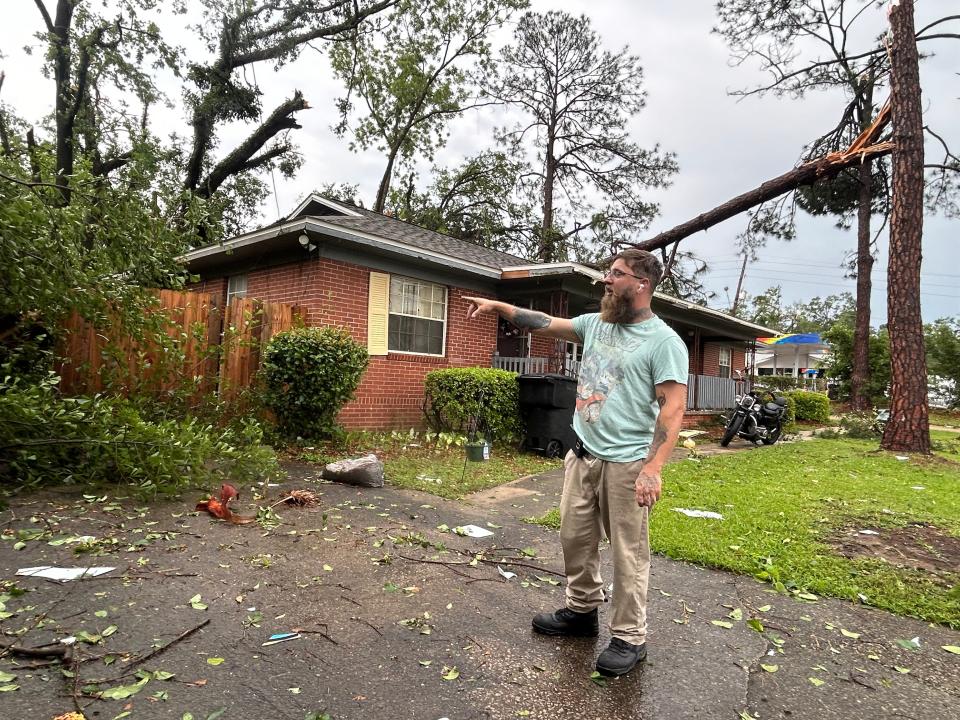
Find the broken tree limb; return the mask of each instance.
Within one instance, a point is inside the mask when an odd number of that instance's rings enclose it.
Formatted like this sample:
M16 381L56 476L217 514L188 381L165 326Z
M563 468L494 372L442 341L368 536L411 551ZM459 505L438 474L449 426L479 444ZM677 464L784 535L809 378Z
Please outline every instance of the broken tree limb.
M631 244L635 248L652 251L666 247L700 231L705 230L749 209L803 186L811 185L818 181L834 177L845 169L859 165L865 160L883 156L892 152L894 145L888 141L879 142L879 136L890 120L890 106L889 101L877 116L872 125L863 131L845 151L834 152L812 161L807 162L792 170L728 201L713 209L643 242Z

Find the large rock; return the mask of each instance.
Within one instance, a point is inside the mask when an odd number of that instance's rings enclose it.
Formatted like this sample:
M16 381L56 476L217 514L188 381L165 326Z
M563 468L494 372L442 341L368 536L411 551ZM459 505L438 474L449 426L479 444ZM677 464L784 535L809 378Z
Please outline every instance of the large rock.
M326 465L323 474L324 479L346 484L367 487L384 487L384 471L383 464L373 453L359 458L338 461Z

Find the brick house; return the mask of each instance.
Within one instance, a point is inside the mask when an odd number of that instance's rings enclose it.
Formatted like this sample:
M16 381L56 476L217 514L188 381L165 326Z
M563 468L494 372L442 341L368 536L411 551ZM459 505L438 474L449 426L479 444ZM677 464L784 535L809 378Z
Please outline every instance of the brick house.
M430 231L364 209L312 195L282 221L222 243L192 251L185 258L189 271L201 277L192 289L218 294L224 304L236 296L297 305L307 325L341 325L369 349L371 360L354 400L343 409L339 418L346 427L374 429L404 428L422 425L423 379L427 372L446 367L493 366L520 372L558 372L576 375L581 349L575 344L522 334L508 323L489 317L466 321L467 295L494 297L566 318L598 310L602 289L600 271L577 263L533 264L518 257ZM710 309L657 293L652 307L687 343L690 355L689 413L714 412L733 403L736 371L744 369L756 336L773 335L773 331Z

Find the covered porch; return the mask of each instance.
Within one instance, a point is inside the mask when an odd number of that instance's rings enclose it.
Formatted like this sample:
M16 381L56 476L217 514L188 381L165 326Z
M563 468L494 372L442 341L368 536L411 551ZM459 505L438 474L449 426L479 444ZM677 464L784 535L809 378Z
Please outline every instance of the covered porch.
M740 319L719 311L657 292L652 301L652 310L675 330L687 346L690 359L687 405L688 411L709 413L733 407L735 396L750 388L743 371L753 365L756 338L777 334L773 330ZM603 290L602 273L595 268L576 263L512 267L503 273L498 290L499 297L515 305L541 311L556 317L571 317L599 310ZM498 331L497 350L490 361L493 367L520 374L535 373L557 373L577 378L583 349L576 343L552 340L525 333L502 319Z

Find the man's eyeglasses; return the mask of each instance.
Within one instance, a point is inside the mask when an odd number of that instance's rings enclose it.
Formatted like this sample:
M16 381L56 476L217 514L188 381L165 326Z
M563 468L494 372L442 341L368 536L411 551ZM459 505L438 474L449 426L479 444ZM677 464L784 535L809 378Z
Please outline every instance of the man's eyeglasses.
M648 280L647 278L623 271L616 268L613 268L605 271L603 275L604 279L611 276L615 279L620 279L626 276L633 277L640 280Z

